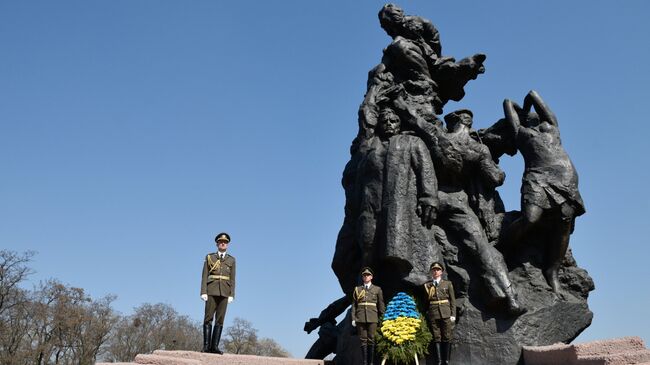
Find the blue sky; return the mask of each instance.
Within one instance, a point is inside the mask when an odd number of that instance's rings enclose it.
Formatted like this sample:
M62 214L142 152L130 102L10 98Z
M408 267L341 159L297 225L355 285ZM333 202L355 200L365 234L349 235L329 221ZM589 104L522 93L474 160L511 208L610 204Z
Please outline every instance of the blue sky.
M376 15L383 1L202 1L64 0L60 1L0 1L0 249L36 250L32 283L51 277L87 290L93 297L116 294L115 308L125 314L144 302L165 302L198 321L204 309L198 293L203 255L214 250L213 235L224 230L232 235L231 253L238 258L238 294L228 311L227 322L238 316L251 321L262 336L275 338L295 356L302 357L316 337L302 332L303 322L342 294L329 266L343 215L344 194L339 182L357 126L357 110L365 91L367 71L378 63L389 38L379 26ZM461 58L478 52L487 53L486 73L468 85L465 99L447 104L445 113L466 106L474 111L476 128L489 126L501 116L503 98L521 101L530 88L538 90L558 116L563 143L577 168L588 213L578 219L571 246L579 265L589 271L597 287L588 300L595 320L577 341L634 335L650 340L649 294L647 290L649 241L647 234L650 178L647 148L650 131L647 115L649 72L650 3L644 0L608 1L518 1L412 1L399 3L407 13L429 18L440 30L444 54ZM519 190L523 164L519 156L500 161L508 177L500 191L508 209L519 209Z

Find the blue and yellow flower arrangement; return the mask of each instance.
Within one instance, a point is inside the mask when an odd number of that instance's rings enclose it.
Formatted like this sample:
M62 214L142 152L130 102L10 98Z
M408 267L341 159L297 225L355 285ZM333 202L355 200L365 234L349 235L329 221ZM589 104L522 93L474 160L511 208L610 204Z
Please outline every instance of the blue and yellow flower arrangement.
M413 362L414 358L428 353L428 345L432 338L422 315L417 311L417 307L414 299L406 293L400 292L395 295L388 304L377 336L377 349L382 358L384 358L395 364L407 364Z

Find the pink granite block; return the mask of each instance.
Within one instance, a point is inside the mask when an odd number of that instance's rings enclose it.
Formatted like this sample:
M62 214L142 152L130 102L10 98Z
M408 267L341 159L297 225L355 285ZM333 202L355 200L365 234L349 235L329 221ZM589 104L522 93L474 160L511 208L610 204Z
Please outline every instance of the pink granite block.
M620 353L582 356L578 358L577 364L584 365L622 365L637 364L650 361L650 350L644 349L645 350L629 351Z
M325 365L324 360L297 359L291 358L267 357L251 355L243 355L225 354L221 355L188 351L177 351L155 350L154 355L163 356L171 358L190 359L198 361L203 365L291 365Z
M578 344L574 345L578 357L584 356L595 355L614 354L626 352L632 352L646 349L644 342L640 337L624 337L622 338L611 339L605 340L601 340Z
M524 346L522 352L523 352L524 362L527 365L571 364L575 362L577 358L575 351L572 345L568 345L561 343L545 346Z
M140 354L136 356L135 361L137 364L156 365L202 365L201 361L189 359L178 358L158 355L152 354Z

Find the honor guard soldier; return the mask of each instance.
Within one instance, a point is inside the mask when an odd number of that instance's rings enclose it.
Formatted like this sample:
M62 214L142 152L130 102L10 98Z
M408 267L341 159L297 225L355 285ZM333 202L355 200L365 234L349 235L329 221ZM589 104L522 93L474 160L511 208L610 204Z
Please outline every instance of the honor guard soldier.
M430 267L432 280L424 284L426 295L429 302L427 313L427 319L433 335L434 346L433 351L435 360L438 365L443 364L448 365L450 358L450 343L452 339L452 332L456 316L456 308L454 288L451 281L442 279L443 267L439 262L434 262Z
M218 348L223 326L227 305L233 301L235 294L235 281L236 265L235 258L226 252L230 241L230 236L226 233L219 233L215 238L218 251L207 255L203 266L201 289L201 297L205 302L205 315L203 325L203 334L204 338L203 347L203 352L207 352L223 354ZM214 328L211 332L211 326L214 317Z
M380 287L372 284L373 273L370 268L366 267L362 269L361 274L363 285L355 287L354 291L352 294L353 301L352 306L352 326L356 327L361 342L362 365L373 365L375 344L374 340L379 320L385 311L385 308L382 291Z

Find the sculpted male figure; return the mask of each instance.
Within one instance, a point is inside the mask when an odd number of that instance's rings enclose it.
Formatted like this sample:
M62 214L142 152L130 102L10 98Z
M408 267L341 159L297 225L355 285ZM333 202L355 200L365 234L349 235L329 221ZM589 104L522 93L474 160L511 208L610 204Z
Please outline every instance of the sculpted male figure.
M214 238L217 245L218 251L207 255L204 262L202 274L201 289L201 297L205 302L205 313L203 325L203 333L204 337L203 352L208 352L222 354L218 347L223 327L227 305L233 301L235 294L235 285L236 263L235 258L226 252L231 237L226 233L220 233ZM211 330L211 324L214 318L215 323L213 332Z
M470 80L475 79L480 74L484 72L483 62L486 57L482 54L476 54L471 57L462 59L457 63L453 57L442 57L439 32L429 20L416 16L405 16L401 8L393 4L387 4L380 11L378 15L382 27L394 41L384 50L382 62L387 72L393 75L396 83L403 83L410 96L409 101L423 109L427 109L423 104L430 103L436 114L442 113L442 107L450 100L459 101L465 94L463 87ZM426 118L426 113L421 116Z
M439 204L437 224L445 231L450 241L469 253L471 258L478 264L492 303L500 308L506 313L515 316L526 312L519 304L513 287L508 275L508 269L502 254L489 243L484 230L476 214L471 208L464 188L475 178L481 178L486 185L496 187L503 183L505 175L491 158L488 148L472 139L469 133L472 125L472 112L466 109L453 112L446 116L447 132L437 125L423 120L399 97L395 103L404 112L409 115L409 126L425 138L433 154L439 186Z
M430 153L420 138L402 131L400 118L389 105L382 104L378 114L377 126L371 138L361 139L344 175L344 185L346 189L346 222L339 235L332 266L343 288L350 292L356 284L356 277L350 276L350 271L366 266L380 267L391 271L387 274L382 273L382 286L390 288L394 285L420 286L428 279L428 263L441 259L431 228L435 219L437 202L437 185ZM356 263L350 259L358 249L359 257ZM388 284L383 280L391 280L394 284Z
M396 271L391 273L413 285L420 285L428 279L428 264L437 258L439 253L433 243L433 234L430 229L435 219L437 203L437 187L435 174L429 152L422 140L415 136L402 132L400 118L390 106L384 105L379 112L379 120L376 136L362 143L359 151L363 156L358 169L358 188L361 193L361 213L359 217L358 232L363 254L362 266L382 267L376 264L382 261L391 263L387 266Z

